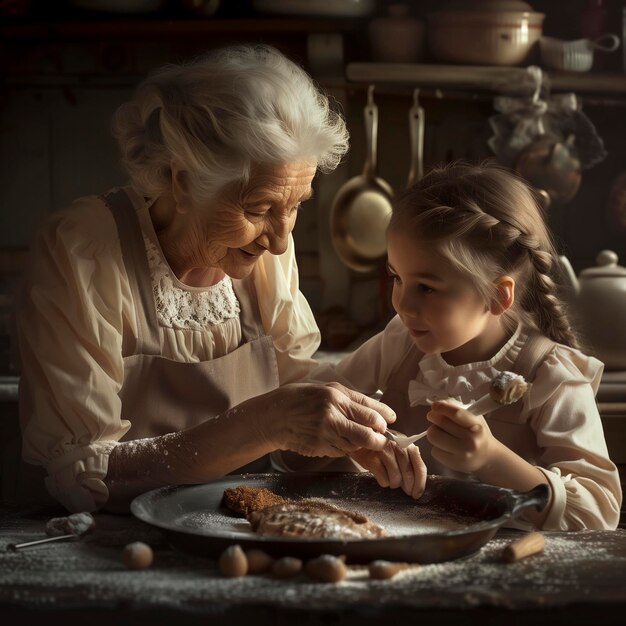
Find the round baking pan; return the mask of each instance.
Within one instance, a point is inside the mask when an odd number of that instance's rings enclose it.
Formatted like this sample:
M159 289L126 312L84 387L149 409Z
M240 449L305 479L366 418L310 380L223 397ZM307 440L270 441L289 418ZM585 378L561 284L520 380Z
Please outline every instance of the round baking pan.
M498 529L533 505L540 510L547 504L549 491L546 485L540 485L525 493L469 481L429 475L424 495L415 501L398 489L380 488L370 473L278 473L231 475L202 485L164 487L138 496L131 504L131 513L145 522L165 530L173 546L196 555L216 557L228 546L237 543L245 550L257 548L276 556L286 555L305 558L326 554L345 555L349 563L365 563L378 559L424 563L433 563L461 558L476 552L494 536ZM261 536L254 533L246 520L232 513L222 505L223 490L241 485L268 488L281 496L295 500L312 498L365 514L369 519L385 528L387 536L375 539L331 539Z

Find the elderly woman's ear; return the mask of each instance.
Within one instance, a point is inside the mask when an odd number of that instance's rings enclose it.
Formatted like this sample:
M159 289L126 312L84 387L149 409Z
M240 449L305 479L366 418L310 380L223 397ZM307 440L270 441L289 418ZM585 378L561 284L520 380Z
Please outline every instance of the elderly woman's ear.
M171 161L170 165L171 175L171 181L172 195L175 201L175 210L179 213L186 213L190 210L192 203L192 199L190 190L189 173L185 170L181 169L175 161Z

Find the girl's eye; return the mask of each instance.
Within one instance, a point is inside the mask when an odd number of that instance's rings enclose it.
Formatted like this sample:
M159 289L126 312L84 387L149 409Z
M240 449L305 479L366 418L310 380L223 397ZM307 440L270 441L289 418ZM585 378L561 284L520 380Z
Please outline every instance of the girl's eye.
M428 294L433 293L437 290L427 285L423 284L418 284L418 289L423 293Z
M392 273L391 271L387 271L388 276L391 278L394 283L399 283L401 282L400 277L396 274Z

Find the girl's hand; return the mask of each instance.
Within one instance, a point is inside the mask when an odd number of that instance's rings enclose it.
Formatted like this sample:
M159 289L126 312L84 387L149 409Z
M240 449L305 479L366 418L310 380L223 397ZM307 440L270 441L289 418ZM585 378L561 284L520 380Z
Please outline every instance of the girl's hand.
M428 430L427 438L432 445L432 453L433 457L447 467L453 470L466 473L474 473L488 466L492 461L499 443L492 434L486 421L483 416L477 416L450 402L439 401L432 404L431 410L426 416L431 425Z
M381 487L401 488L406 494L416 499L420 497L424 491L427 474L427 469L423 461L418 447L411 445L404 449L391 441L387 441L385 447L377 452L364 449L358 450L348 455L360 465L372 473Z
M289 450L308 457L340 457L362 448L375 451L381 451L388 441L383 434L389 424L395 422L396 416L392 409L386 405L337 383L322 384L302 383L285 385L263 396L247 401L244 406L255 411L258 417L257 423L262 436L269 444L271 449Z

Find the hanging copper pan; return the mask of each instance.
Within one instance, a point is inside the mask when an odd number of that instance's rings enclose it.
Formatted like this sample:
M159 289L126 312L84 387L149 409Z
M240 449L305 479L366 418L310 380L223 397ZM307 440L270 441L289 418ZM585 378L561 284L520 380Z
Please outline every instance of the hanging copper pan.
M370 272L379 267L386 257L386 229L391 216L393 192L389 184L377 176L377 147L378 109L373 100L374 86L368 88L368 101L364 111L366 135L366 158L362 174L352 178L341 187L335 196L331 211L331 234L334 247L341 260L352 269L359 272Z

